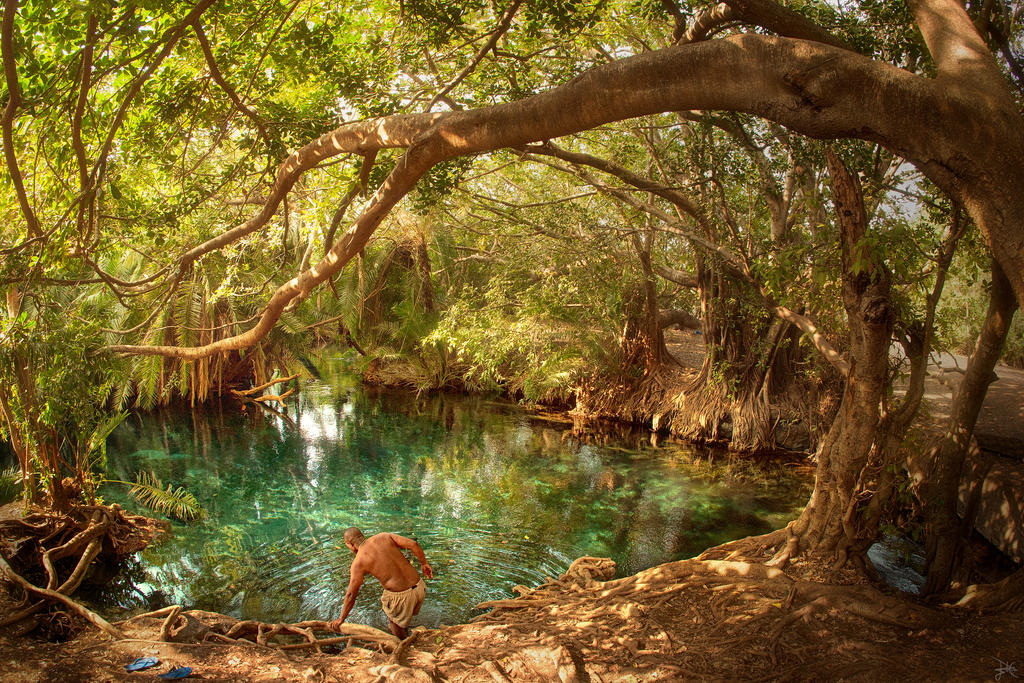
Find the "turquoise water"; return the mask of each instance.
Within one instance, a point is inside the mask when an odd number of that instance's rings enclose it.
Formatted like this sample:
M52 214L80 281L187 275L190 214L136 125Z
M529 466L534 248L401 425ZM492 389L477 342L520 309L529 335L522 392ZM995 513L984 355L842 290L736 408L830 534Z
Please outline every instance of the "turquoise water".
M620 577L669 560L691 557L712 544L778 527L791 519L809 497L809 476L791 460L750 461L680 444L652 446L646 434L624 439L599 436L574 436L569 426L537 419L512 405L478 398L373 394L340 380L306 383L283 417L252 408L241 413L235 405L131 416L108 441L109 478L133 480L136 472L149 470L167 484L187 487L206 509L206 518L193 524L173 523L171 532L141 553L92 604L114 616L175 603L270 622L336 618L340 612L352 557L341 538L344 529L355 524L369 534L385 530L417 538L437 573L416 623L431 626L464 622L480 612L473 607L483 601L511 596L515 584L532 586L563 573L574 558L587 554L615 558ZM350 620L385 628L376 580L365 582ZM103 497L142 511L124 496L125 487L106 486Z

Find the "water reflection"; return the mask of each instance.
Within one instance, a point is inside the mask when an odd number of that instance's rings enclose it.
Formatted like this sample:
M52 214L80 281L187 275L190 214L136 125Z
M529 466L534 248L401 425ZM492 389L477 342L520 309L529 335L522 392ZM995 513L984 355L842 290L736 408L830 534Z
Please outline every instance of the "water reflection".
M175 524L170 536L146 550L110 589L92 599L108 611L140 609L167 602L273 622L335 617L340 613L351 557L340 538L344 528L356 524L369 533L386 530L418 538L437 574L417 623L433 625L466 621L480 601L509 596L515 584L535 585L561 573L580 555L610 556L617 561L621 575L694 554L717 542L775 528L791 518L808 497L808 477L785 460L751 463L676 444L652 449L648 435L638 435L630 442L586 443L573 436L569 426L533 420L514 406L482 399L441 396L419 398L369 393L338 379L304 384L300 399L282 417L253 410L169 411L128 419L112 437L108 447L111 478L132 479L138 470L152 471L166 483L186 486L207 510L209 517L193 525ZM379 585L366 582L352 620L386 628L379 606ZM120 491L112 488L104 494L119 501Z

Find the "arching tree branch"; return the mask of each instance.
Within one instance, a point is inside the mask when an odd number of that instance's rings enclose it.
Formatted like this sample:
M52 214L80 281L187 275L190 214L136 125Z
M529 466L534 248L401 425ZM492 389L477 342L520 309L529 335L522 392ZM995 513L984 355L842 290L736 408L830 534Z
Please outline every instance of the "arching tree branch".
M113 347L114 351L197 358L250 345L267 334L288 302L337 272L364 244L378 224L430 166L448 158L525 145L628 118L668 111L711 109L740 111L767 118L808 136L823 138L855 137L877 142L910 160L943 189L961 199L989 240L1021 300L1024 294L1024 210L1018 198L1024 195L1024 125L1015 109L1001 107L1006 98L988 99L950 97L946 83L937 84L892 66L824 43L756 35L744 35L646 53L594 68L562 86L524 100L472 111L405 115L348 124L300 149L281 165L267 204L258 216L193 249L180 260L183 265L264 225L286 192L304 171L332 156L391 147L410 147L363 213L321 261L275 291L255 328L203 347ZM995 167L1002 172L997 179L990 174ZM978 119L995 122L978 126Z

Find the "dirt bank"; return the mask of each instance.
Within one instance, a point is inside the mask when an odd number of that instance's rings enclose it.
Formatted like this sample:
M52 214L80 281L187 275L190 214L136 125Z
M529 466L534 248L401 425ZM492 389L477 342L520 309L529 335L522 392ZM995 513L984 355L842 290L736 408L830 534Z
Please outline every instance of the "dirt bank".
M215 681L627 681L730 680L989 680L1024 675L1024 623L1020 612L982 615L951 607L926 607L867 586L850 573L825 577L816 563L800 562L783 572L729 557L731 548L724 546L697 559L666 564L620 580L603 580L613 568L610 560L584 559L563 576L514 599L498 601L474 623L437 629L418 629L398 647L351 647L335 653L213 643L195 645L156 642L162 619L148 619L121 626L132 638L114 642L91 627L66 644L52 644L0 634L0 657L5 662L4 681L108 681L151 680L174 665L193 667L195 677ZM127 674L122 666L142 655L156 656L162 663L149 672Z

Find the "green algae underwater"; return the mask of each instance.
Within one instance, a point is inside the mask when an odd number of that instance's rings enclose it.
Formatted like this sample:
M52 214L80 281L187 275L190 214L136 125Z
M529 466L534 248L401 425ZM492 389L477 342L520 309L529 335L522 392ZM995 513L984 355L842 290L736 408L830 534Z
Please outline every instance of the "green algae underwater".
M186 487L204 507L204 518L188 524L173 522L170 531L125 565L109 583L86 594L89 605L115 618L170 604L270 622L333 619L340 613L352 557L341 539L345 527L358 526L368 534L387 531L417 538L437 573L416 623L432 627L469 621L479 602L512 596L515 585L535 586L564 572L575 558L586 555L612 557L621 577L664 562L690 557L713 545L782 526L806 504L812 479L796 457L751 458L672 441L654 446L647 432L624 432L618 436L574 434L569 424L540 419L514 404L493 399L442 394L426 396L373 392L339 371L303 382L299 394L279 416L232 404L165 410L129 417L108 440L108 478L130 480L139 472L154 473L163 483ZM350 620L386 629L376 580L364 585ZM118 486L102 489L105 499L145 514Z

